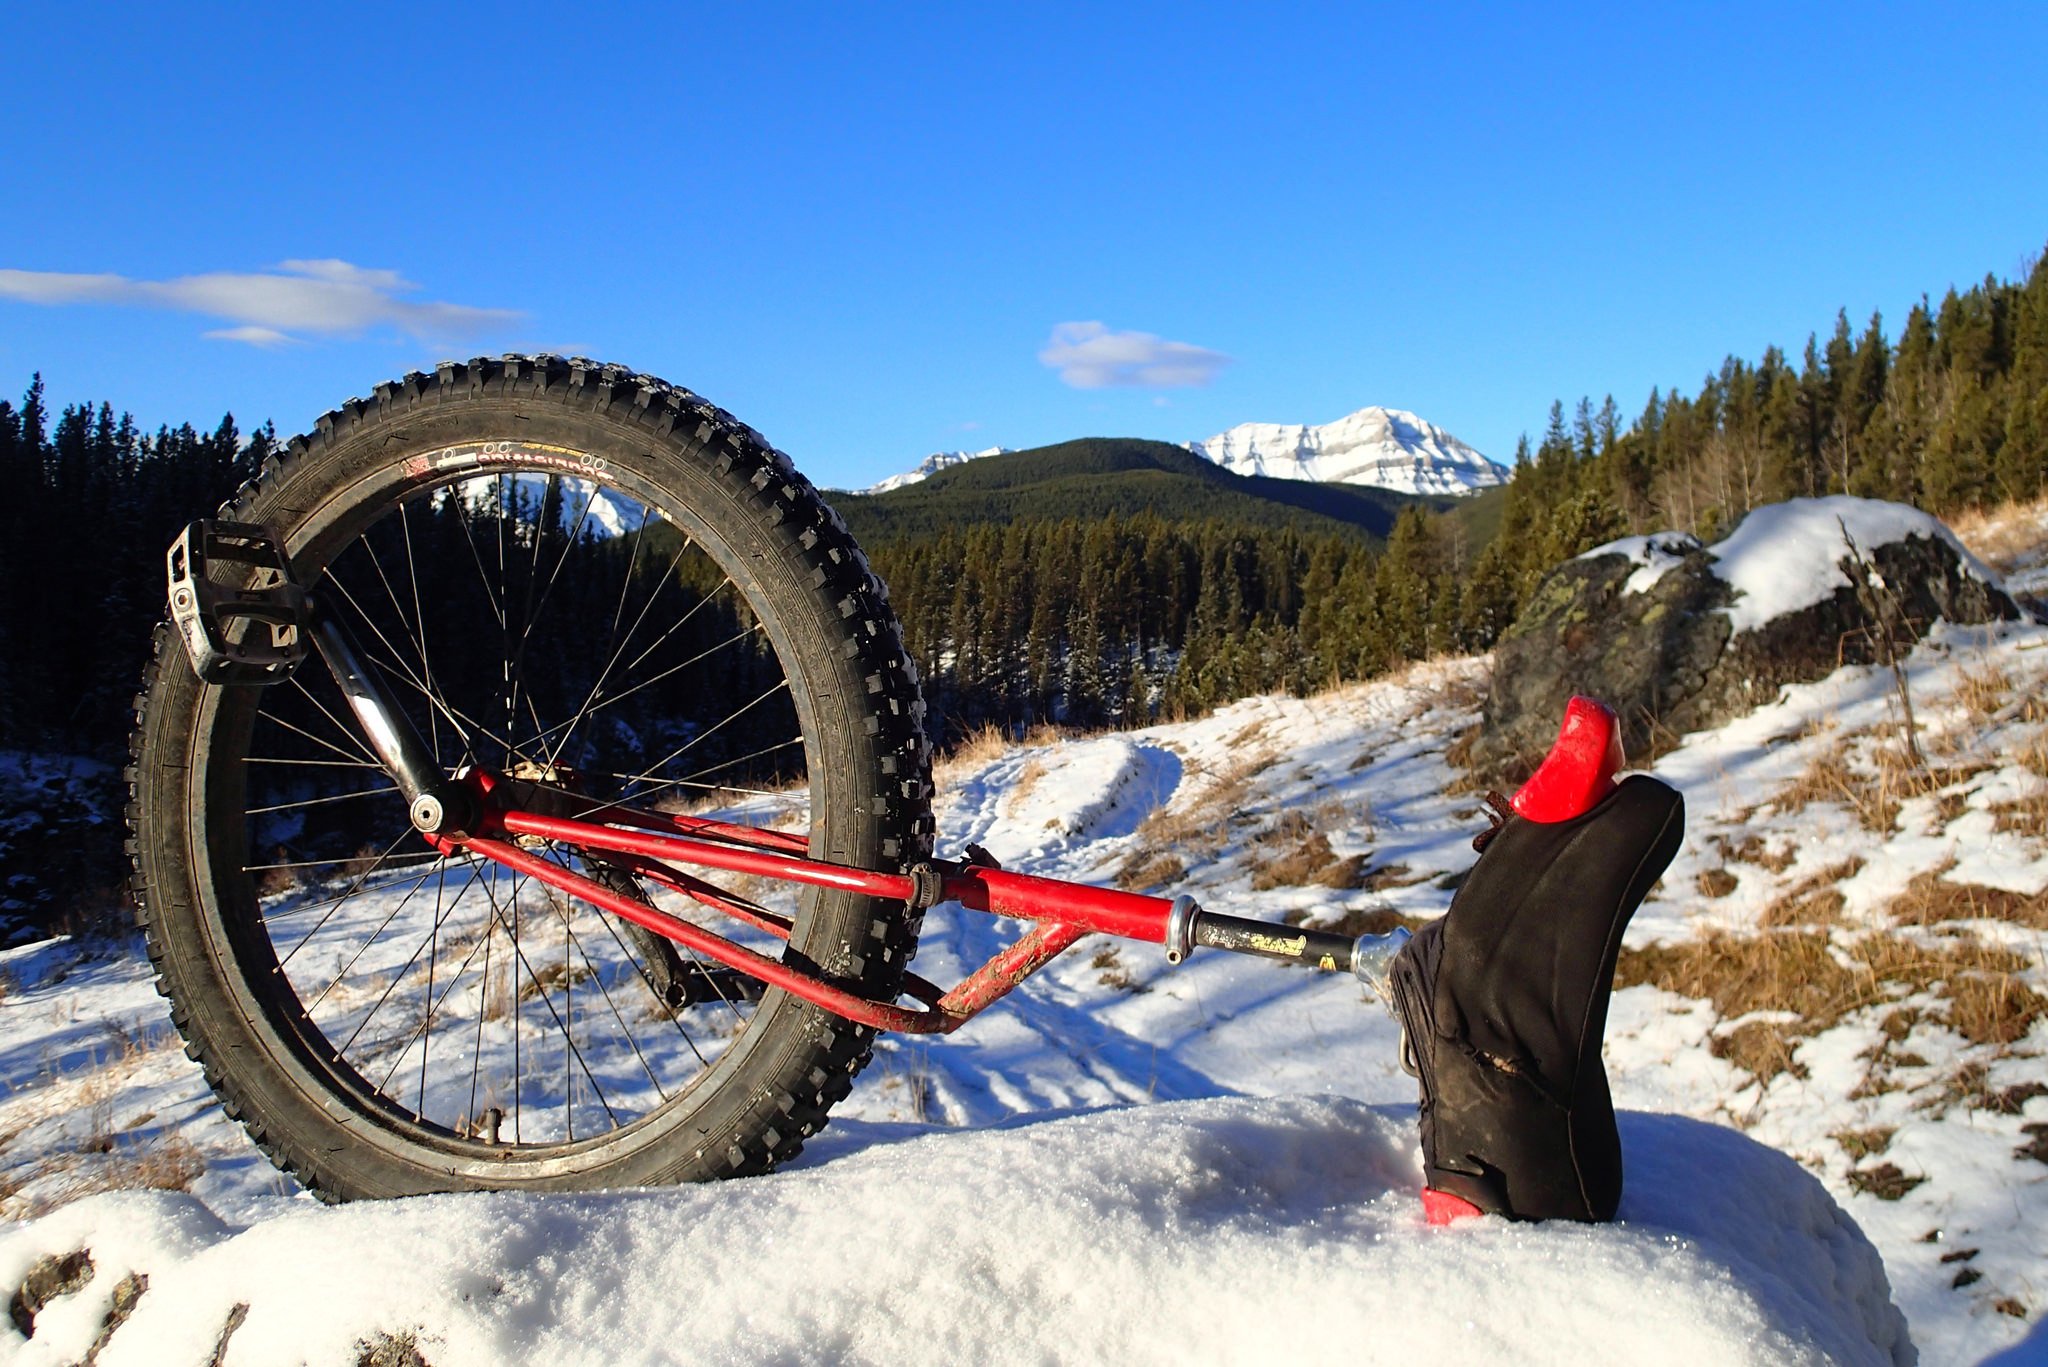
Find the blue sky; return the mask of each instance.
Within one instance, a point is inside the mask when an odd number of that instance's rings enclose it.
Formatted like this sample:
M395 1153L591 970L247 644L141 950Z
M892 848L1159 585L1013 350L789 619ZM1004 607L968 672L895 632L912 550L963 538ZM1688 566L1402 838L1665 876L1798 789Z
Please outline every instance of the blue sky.
M235 416L297 431L332 403L439 356L559 349L622 361L694 388L764 431L822 485L863 485L940 448L1032 445L1091 433L1196 439L1241 421L1325 422L1369 402L1413 409L1504 461L1555 399L1611 393L1633 414L1654 385L1691 389L1725 354L1798 347L1840 309L1897 321L1919 295L2017 271L2048 242L2048 6L1631 6L1548 14L1473 6L595 6L339 7L289 16L225 6L10 6L0 22L7 177L0 195L0 394L15 396L40 369L56 402L108 399L146 424Z

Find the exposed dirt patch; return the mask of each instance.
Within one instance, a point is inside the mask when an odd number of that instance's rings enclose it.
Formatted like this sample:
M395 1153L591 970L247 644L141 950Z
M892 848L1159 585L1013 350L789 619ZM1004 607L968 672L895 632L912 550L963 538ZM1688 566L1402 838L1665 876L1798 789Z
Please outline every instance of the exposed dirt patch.
M1857 1190L1887 1201L1897 1201L1927 1179L1923 1176L1908 1176L1893 1163L1883 1163L1873 1168L1852 1170L1848 1175L1849 1184Z

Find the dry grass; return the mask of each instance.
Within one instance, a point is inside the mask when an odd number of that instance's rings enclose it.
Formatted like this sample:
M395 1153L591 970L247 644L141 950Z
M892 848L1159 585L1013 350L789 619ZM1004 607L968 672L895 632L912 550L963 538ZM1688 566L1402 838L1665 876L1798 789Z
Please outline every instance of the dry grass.
M1726 836L1715 835L1712 842L1721 852L1724 862L1739 862L1754 865L1775 873L1783 873L1796 860L1796 850L1788 846L1774 851L1761 835L1752 832L1732 846Z
M1146 892L1178 882L1186 876L1186 866L1178 856L1166 850L1149 849L1139 851L1128 858L1113 876L1114 885L1125 891Z
M1829 866L1805 879L1765 909L1760 918L1762 927L1776 929L1794 927L1828 927L1842 924L1847 900L1837 885L1861 871L1864 865L1863 858L1857 857Z
M1951 705L1961 711L1966 719L1979 729L1993 722L2006 703L2013 689L2013 679L1994 661L1987 661L1979 668L1961 667L1957 673L1957 683L1950 699Z
M1615 977L1618 988L1646 982L1685 997L1710 1000L1724 1021L1759 1015L1716 1037L1712 1049L1763 1082L1791 1068L1797 1040L1830 1028L1852 1012L1916 993L1933 995L1946 1026L1972 1044L2004 1047L2018 1042L2048 1011L2048 1000L2021 980L2030 962L2013 951L1963 936L1927 944L1895 934L1873 934L1838 945L1828 934L1813 930L1773 930L1752 936L1712 930L1695 941L1623 951Z
M1090 967L1099 971L1098 981L1105 986L1132 993L1141 993L1151 990L1133 977L1128 968L1122 963L1118 945L1109 945L1095 952L1090 961Z
M1841 1131L1831 1136L1849 1155L1852 1161L1860 1162L1866 1158L1880 1156L1887 1150L1897 1130L1893 1125L1860 1130Z
M1797 812L1816 802L1837 805L1852 814L1863 829L1879 836L1894 833L1904 802L1917 798L1937 798L1937 818L1943 825L1961 815L1967 804L1967 794L1950 791L1992 767L1982 763L1947 766L1919 766L1905 746L1861 734L1837 742L1772 796L1779 812ZM1852 764L1851 741L1866 740L1856 760ZM2048 748L2043 749L2044 770L2048 770Z
M105 1135L96 1116L94 1127L75 1152L58 1154L42 1160L23 1173L10 1179L2 1211L11 1218L35 1218L84 1197L113 1191L134 1190L185 1191L206 1169L205 1159L198 1148L180 1135L162 1134L146 1139Z
M1270 751L1249 754L1223 770L1211 772L1191 767L1190 777L1199 781L1181 785L1187 797L1154 809L1137 827L1135 847L1114 876L1117 886L1139 891L1185 875L1189 862L1215 857L1228 843L1230 822L1243 820L1255 779L1279 758Z
M953 787L969 773L980 769L1007 753L1012 743L1010 737L1000 728L990 723L984 723L977 729L970 732L933 765L934 782L941 787Z
M1946 869L1923 873L1915 877L1904 892L1891 903L1889 911L1899 925L1922 927L1984 919L2004 921L2038 930L2048 930L2048 893L2029 895L1946 878Z
M1854 1169L1848 1175L1849 1184L1857 1190L1881 1200L1897 1201L1926 1180L1924 1175L1912 1176L1905 1173L1895 1164L1887 1162L1870 1169Z
M1724 867L1703 870L1697 875L1696 886L1702 897L1710 899L1719 899L1733 893L1739 885L1739 880Z
M1990 808L1994 821L1994 830L2001 833L2017 834L2037 840L2048 840L2048 787L2042 787L2025 797L1994 805Z
M1948 516L1945 520L1968 548L1997 571L2004 572L2040 553L2043 543L2043 523L2048 520L2048 497L1970 510Z
M1249 860L1253 890L1268 890L1276 887L1316 885L1343 891L1361 886L1366 859L1364 855L1337 856L1324 832L1349 826L1354 815L1348 805L1333 799L1321 803L1306 813L1296 809L1283 813L1266 829L1252 839ZM1370 816L1365 823L1370 831Z

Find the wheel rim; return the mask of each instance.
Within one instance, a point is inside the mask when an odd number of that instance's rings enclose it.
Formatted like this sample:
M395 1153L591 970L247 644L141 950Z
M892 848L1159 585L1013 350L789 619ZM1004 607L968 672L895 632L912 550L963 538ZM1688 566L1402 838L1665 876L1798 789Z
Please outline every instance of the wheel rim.
M686 974L690 999L670 1009L657 1000L673 977L631 928L582 901L479 859L440 860L411 832L401 799L354 732L326 671L311 661L290 684L221 696L203 774L210 874L265 1014L291 1045L394 1126L434 1148L541 1159L614 1144L671 1112L739 1052L763 1017L792 1002L751 1000L725 975ZM349 626L446 767L471 761L600 800L717 811L722 819L804 829L816 732L755 597L733 575L742 558L661 489L518 464L488 474L407 486L338 515L293 553L303 579ZM694 902L632 882L577 851L543 844L536 854L693 920L710 920ZM807 906L788 891L718 876L713 882L797 920L802 944ZM715 928L773 955L776 942L721 920Z

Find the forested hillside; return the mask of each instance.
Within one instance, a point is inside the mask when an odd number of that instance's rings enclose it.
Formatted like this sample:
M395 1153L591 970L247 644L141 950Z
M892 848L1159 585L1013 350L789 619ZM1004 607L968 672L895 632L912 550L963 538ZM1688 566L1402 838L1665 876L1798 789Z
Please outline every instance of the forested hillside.
M920 482L881 494L833 493L830 498L863 544L870 546L982 523L1007 523L1024 518L1089 521L1151 512L1175 522L1219 521L1242 527L1349 535L1375 543L1384 541L1400 511L1419 499L1373 486L1244 476L1168 443L1124 438L1085 438L1040 448L983 457L939 472ZM1436 508L1448 507L1454 500L1440 496L1427 501Z
M51 421L40 375L32 380L19 407L0 399L0 700L0 745L112 755L121 748L151 624L164 613L163 552L179 527L211 510L266 458L277 443L269 423L245 436L229 414L204 434L189 423L148 433L107 404L67 406Z

